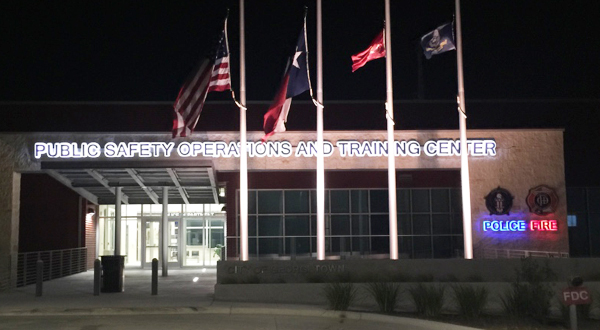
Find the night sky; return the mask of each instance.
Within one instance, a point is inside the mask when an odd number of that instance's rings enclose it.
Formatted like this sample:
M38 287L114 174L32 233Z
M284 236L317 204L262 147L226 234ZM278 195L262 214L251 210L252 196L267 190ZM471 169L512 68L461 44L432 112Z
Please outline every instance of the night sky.
M169 131L172 105L185 78L213 46L228 8L233 89L239 93L239 9L237 0L205 1L53 1L5 0L0 2L0 116L0 131L59 131L64 129L96 131ZM600 153L600 136L596 128L600 122L600 45L599 28L600 0L462 0L465 88L469 128L565 128L565 157L567 182L571 185L600 185L597 163ZM352 74L350 56L365 49L384 25L384 0L323 0L325 130L385 129L383 106L385 98L385 61L379 58ZM418 46L421 36L454 18L454 0L430 0L408 1L391 0L392 16L392 50L396 129L418 129L459 128L454 100L457 93L456 52L451 51L426 60ZM247 97L249 101L265 101L259 106L248 106L248 130L261 130L262 117L279 86L287 58L291 54L302 25L304 6L308 7L308 42L312 84L316 87L316 1L284 0L246 0L246 51ZM228 93L211 93L196 130L217 130L221 129L236 130L240 119ZM10 103L31 102L162 102L158 108L142 106L135 114L124 115L118 106L99 107L89 114L59 106L47 108L43 114L36 107L10 105ZM310 108L308 92L293 101L288 124L290 130L310 130L315 128L314 108L303 113L301 106ZM328 106L328 102L370 100L371 107ZM211 108L211 101L223 101L232 111Z
M226 12L230 7L229 38L232 55L234 89L239 90L238 70L239 53L238 1L34 1L21 0L0 2L0 101L174 101L184 79L212 45ZM598 98L600 92L598 19L600 1L532 0L462 0L462 9L466 97L472 99ZM385 100L385 60L374 61L352 75L350 56L364 49L383 26L384 0L323 0L324 94L326 100ZM456 94L456 52L444 53L426 61L417 48L417 42L422 35L453 18L454 0L392 1L392 49L395 99L415 99L419 97L418 76L420 61L423 74L423 98L453 100ZM312 80L316 85L316 1L246 0L247 96L249 100L272 100L282 75L286 59L293 47L302 23L303 5L308 6L308 33ZM227 100L229 96L212 92L208 100Z

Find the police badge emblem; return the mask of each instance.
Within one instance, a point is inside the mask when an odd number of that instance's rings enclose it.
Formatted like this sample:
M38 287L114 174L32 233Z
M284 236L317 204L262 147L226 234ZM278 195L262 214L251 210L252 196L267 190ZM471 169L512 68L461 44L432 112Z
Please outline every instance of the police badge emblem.
M550 213L554 213L558 204L558 197L553 189L545 185L540 185L529 190L529 193L526 199L526 202L531 212L532 212L538 215L546 215Z
M504 215L509 214L509 212L512 207L514 197L510 193L509 191L503 188L499 187L492 190L485 198L486 206L491 215Z

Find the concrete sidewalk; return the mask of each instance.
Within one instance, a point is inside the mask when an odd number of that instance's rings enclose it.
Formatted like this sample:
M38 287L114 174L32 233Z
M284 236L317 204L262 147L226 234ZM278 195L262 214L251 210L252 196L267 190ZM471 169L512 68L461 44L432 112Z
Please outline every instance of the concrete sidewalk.
M361 312L339 312L327 310L325 306L243 303L214 301L213 296L216 279L216 270L212 268L187 270L169 270L169 277L158 277L158 295L151 295L151 270L134 269L125 271L124 292L114 293L102 293L98 296L93 296L93 270L59 279L44 282L42 297L35 297L35 285L14 289L0 293L0 317L17 316L111 315L168 314L201 314L250 315L286 315L308 319L316 317L343 318L350 320L365 320L402 325L407 329L432 329L465 330L470 328L428 321Z

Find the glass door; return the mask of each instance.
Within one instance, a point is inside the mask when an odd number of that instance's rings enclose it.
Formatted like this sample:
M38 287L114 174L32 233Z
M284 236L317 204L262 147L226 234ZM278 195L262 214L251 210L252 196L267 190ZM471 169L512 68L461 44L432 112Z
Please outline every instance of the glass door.
M144 256L144 261L146 265L151 265L152 259L155 258L160 260L159 242L160 240L160 221L154 220L145 220L145 233Z
M200 266L204 265L204 257L206 246L204 219L185 219L185 253L184 266Z
M169 265L180 266L179 261L179 225L180 221L178 220L175 221L171 220L168 223L168 241L167 254Z
M210 218L206 220L207 227L206 234L206 238L208 247L205 251L205 265L212 265L216 266L218 260L220 260L220 254L219 252L220 248L224 246L224 220L216 218Z

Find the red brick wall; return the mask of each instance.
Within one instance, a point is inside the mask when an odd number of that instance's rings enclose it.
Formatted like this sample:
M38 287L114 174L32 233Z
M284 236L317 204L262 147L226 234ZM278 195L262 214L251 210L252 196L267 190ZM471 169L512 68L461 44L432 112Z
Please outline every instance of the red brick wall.
M48 250L70 249L85 246L85 219L83 215L87 201L73 191L46 174L34 174L26 173L21 175L21 181L19 237L19 252L26 252Z

